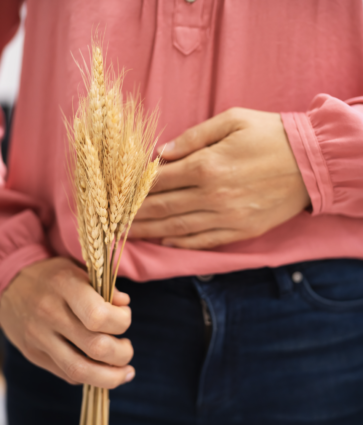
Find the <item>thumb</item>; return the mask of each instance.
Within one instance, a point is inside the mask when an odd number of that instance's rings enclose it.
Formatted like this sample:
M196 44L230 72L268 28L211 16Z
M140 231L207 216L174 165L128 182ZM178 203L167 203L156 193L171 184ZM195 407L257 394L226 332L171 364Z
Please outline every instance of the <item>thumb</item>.
M158 147L157 151L165 160L170 161L180 159L194 152L219 141L226 137L231 133L237 130L241 122L238 118L239 113L235 110L238 108L232 108L187 130L180 136L174 140Z

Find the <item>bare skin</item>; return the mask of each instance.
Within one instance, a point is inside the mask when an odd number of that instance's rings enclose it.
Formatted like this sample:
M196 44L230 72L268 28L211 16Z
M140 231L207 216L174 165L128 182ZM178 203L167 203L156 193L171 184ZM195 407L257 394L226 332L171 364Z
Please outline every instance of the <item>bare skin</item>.
M200 250L213 248L217 246L260 236L275 227L287 221L309 206L310 200L300 172L291 149L279 114L238 108L232 108L188 130L172 142L166 145L162 156L169 162L162 169L157 183L141 208L132 227L130 237L138 239L160 238L162 244L179 248Z
M85 383L105 388L112 389L132 379L135 372L132 366L128 365L133 355L132 343L127 339L119 339L114 336L124 333L131 323L131 311L128 305L130 300L128 295L116 290L113 305L106 303L89 284L87 274L68 259L60 257L36 263L23 269L12 282L2 296L0 304L0 322L7 336L29 361L45 369L72 384Z

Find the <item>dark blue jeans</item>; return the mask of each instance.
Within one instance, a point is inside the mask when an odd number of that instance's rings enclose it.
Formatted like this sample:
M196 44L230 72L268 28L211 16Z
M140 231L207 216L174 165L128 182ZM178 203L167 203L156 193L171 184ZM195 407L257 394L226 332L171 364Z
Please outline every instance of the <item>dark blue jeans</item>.
M126 335L133 343L136 354L132 362L136 369L136 379L132 382L111 392L111 425L233 425L363 425L363 260L328 260L301 263L273 269L268 268L217 275L211 279L191 277L137 284L125 279L118 279L118 288L130 294L134 321ZM8 385L8 403L9 425L78 425L82 388L71 386L27 362L15 348L9 344L5 372ZM210 315L212 326L208 325Z

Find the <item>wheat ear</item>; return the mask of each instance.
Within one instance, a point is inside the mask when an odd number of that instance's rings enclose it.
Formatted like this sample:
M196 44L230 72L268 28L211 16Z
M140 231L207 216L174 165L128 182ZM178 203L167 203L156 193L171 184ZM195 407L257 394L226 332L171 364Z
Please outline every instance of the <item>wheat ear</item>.
M87 237L88 238L89 254L92 264L94 270L95 270L97 281L97 289L99 293L101 293L102 277L104 263L103 240L103 236L101 224L99 217L96 212L94 206L93 200L91 195L89 195L84 212L85 212L85 217Z
M90 114L89 112L91 134L92 142L99 155L99 159L101 164L103 163L103 148L102 143L105 131L106 105L106 100L105 85L103 61L101 47L97 44L92 44L92 67L91 84L89 94L89 106Z
M112 87L107 94L107 101L106 105L107 113L107 121L106 136L104 139L104 145L103 149L104 153L103 172L105 179L109 202L109 219L108 240L110 244L113 240L117 224L121 219L120 210L122 206L122 199L120 199L121 189L117 177L117 173L122 166L119 159L119 147L121 139L122 123L121 119L122 113L122 107L119 97L118 84L117 86Z

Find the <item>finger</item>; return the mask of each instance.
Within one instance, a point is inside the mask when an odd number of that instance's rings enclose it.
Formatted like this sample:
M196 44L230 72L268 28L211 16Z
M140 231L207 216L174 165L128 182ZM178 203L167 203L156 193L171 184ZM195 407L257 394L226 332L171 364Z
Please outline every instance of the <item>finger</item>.
M128 339L118 339L112 336L105 334L92 332L86 329L83 325L73 314L70 310L63 312L63 320L58 325L54 327L54 330L71 342L89 357L95 360L114 366L125 366L130 362L133 356L133 349L131 343Z
M26 356L30 362L43 369L44 369L72 385L80 384L80 382L77 382L69 378L56 364L51 358L50 356L43 352L38 350L34 350L33 352L27 354Z
M206 250L214 248L218 246L234 242L242 239L242 238L238 231L231 229L216 229L192 235L181 237L164 238L161 243L163 245L178 248L194 250Z
M130 365L123 367L115 367L93 361L80 353L77 349L66 342L60 337L55 335L44 342L47 347L50 356L56 364L71 381L73 381L109 389L113 389L120 385L133 379L135 372L134 368Z
M160 167L158 177L155 184L150 191L150 193L156 193L160 192L167 191L189 187L196 185L195 176L190 171L186 160L181 160L173 163L166 164Z
M113 297L112 304L116 306L122 306L129 305L130 303L130 298L128 294L121 292L115 287Z
M205 231L208 229L214 228L218 225L217 220L217 214L212 212L200 212L194 213L169 217L165 219L140 221L134 223L132 233L132 238L139 239L160 238L178 236L184 236L193 233Z
M152 195L146 198L143 204L137 214L134 223L140 220L158 219L181 214L189 213L193 211L208 210L206 203L201 196L199 188L190 188L186 189L160 193ZM131 227L131 234L133 231L133 227Z
M237 129L240 129L241 125L241 119L240 117L242 108L232 108L187 130L173 141L161 146L157 148L158 153L162 155L163 158L169 161L173 161L184 157L195 151L207 146L208 146L221 140Z
M64 285L63 295L68 305L73 312L80 320L89 331L96 332L100 332L115 335L119 335L125 332L131 323L131 309L127 306L116 306L107 302L86 282L70 279L67 285Z

